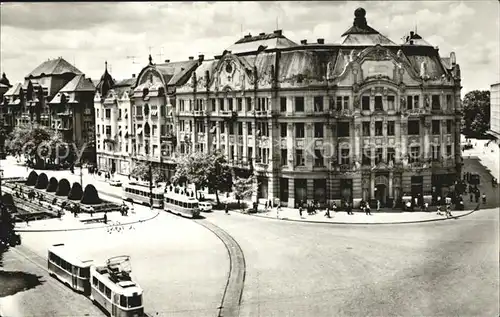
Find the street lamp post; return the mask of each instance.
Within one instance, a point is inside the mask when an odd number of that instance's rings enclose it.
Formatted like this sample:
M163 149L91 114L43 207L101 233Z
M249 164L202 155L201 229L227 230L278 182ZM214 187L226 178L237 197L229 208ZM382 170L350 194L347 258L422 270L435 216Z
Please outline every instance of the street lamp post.
M153 162L149 161L149 180L150 198L150 208L153 209L153 184L152 167L152 163Z

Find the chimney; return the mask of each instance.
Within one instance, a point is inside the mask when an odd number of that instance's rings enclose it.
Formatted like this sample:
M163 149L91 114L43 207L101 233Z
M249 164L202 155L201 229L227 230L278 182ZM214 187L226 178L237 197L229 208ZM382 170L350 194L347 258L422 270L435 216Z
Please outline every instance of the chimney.
M410 40L409 44L412 45L414 44L414 41L412 40Z
M304 45L308 44L307 43L307 40L301 40L301 44Z
M283 32L282 34L282 30L276 30L273 32L275 35L282 36Z
M136 76L136 74L132 74L132 78L135 78Z
M413 32L415 31L410 31L410 38L412 39L413 38L415 33Z
M169 63L170 61L170 59L166 59L165 62L165 63Z
M246 35L245 34L244 38L250 38L253 36L250 34Z
M189 60L194 60L194 57L193 56L189 56Z
M259 33L259 36L263 36L267 34L264 32L261 33Z
M201 53L198 57L199 62L203 62L204 60L204 55L202 54Z
M318 40L317 38L317 43L320 44L324 44L324 39L323 38L319 38Z

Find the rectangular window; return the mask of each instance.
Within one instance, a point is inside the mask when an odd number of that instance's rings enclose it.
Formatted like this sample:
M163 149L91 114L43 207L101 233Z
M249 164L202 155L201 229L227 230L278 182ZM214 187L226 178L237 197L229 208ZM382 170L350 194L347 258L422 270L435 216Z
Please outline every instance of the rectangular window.
M420 133L420 122L417 120L409 120L408 123L408 134L411 135L419 135Z
M388 121L387 124L387 135L390 136L394 136L395 134L395 121Z
M96 109L96 117L99 118L99 109Z
M362 165L371 165L371 150L367 148L364 148L363 150L362 161Z
M382 136L383 134L383 122L381 121L376 121L375 124L375 135L378 136Z
M447 128L447 132L448 134L452 134L453 133L452 130L452 122L454 121L450 120L447 120L446 123Z
M315 149L314 153L315 157L314 166L317 167L323 167L324 165L324 159L322 155L321 150L317 149Z
M93 281L93 285L96 286L98 285L98 279L94 276L92 280Z
M285 97L280 97L280 111L282 112L286 112L287 110L287 98Z
M253 157L253 147L248 147L248 155L247 153L248 157L248 161L251 161Z
M104 287L105 287L103 283L99 281L98 283L99 291L102 293L104 293Z
M370 97L368 96L362 96L362 110L370 110Z
M341 156L340 161L342 165L346 165L350 164L350 150L348 149L342 149L341 152Z
M317 112L323 112L324 107L323 103L324 101L322 96L315 96L314 99L314 111Z
M220 122L220 133L223 134L225 133L225 128L226 124L224 122Z
M281 149L281 166L285 166L288 165L287 160L287 149Z
M406 105L408 110L411 110L413 107L413 96L407 96L407 101Z
M296 123L295 126L295 137L298 138L304 138L305 136L305 134L304 123Z
M107 136L111 135L111 127L112 126L108 125L106 127L106 135L109 135Z
M211 108L212 112L215 112L216 110L216 99L211 99Z
M370 122L362 122L362 130L363 136L370 136Z
M343 109L347 110L348 108L349 110L349 96L344 96L343 101Z
M420 106L419 96L417 95L415 95L414 98L414 109L418 109Z
M450 158L452 154L452 147L451 145L447 145L446 148L446 154L448 158Z
M420 147L418 146L413 146L411 147L410 148L409 162L411 163L414 163L419 162L420 158Z
M391 160L394 164L395 160L395 148L389 147L387 149L387 163L391 162Z
M238 131L238 135L243 135L243 123L241 122L237 122Z
M382 111L383 109L383 105L382 96L375 96L375 110L378 111Z
M324 136L324 124L322 123L318 123L318 122L314 124L314 134L315 138L323 138Z
M295 150L296 154L295 156L296 162L296 166L304 166L305 164L305 162L303 154L303 150L301 149L297 149Z
M441 121L439 120L432 120L432 134L435 135L439 135L440 133L440 129Z
M111 113L111 109L105 109L105 117L106 119L110 119Z
M295 97L295 112L304 112L304 97Z
M107 286L105 289L105 294L108 299L111 299L111 291Z
M433 145L432 148L432 160L435 161L439 161L441 156L441 147L438 145Z
M337 125L337 136L340 137L349 137L350 133L350 123L348 122L339 122Z
M440 100L440 96L438 95L432 95L432 101L431 99L432 106L432 110L439 110L441 109Z
M336 98L336 102L337 110L342 110L342 96L337 96Z
M234 123L230 122L228 124L229 130L229 134L232 135L234 134Z
M394 110L395 108L395 96L390 95L390 96L387 97L388 106L388 110Z
M252 135L253 131L252 133L252 124L251 122L247 122L247 135Z
M250 97L246 97L246 111L252 111L252 98Z
M451 110L452 108L452 95L448 94L446 96L446 101L447 109Z
M237 111L239 112L243 111L243 103L242 98L238 98L236 99L237 101Z
M228 105L228 111L233 111L233 100L232 98L228 98L227 100L228 102L227 101Z
M282 138L285 137L287 137L287 123L280 123L280 134Z
M383 158L383 148L379 147L377 149L376 147L375 156L375 164L380 164L378 163L382 162Z
M223 98L219 98L219 109L220 111L224 111L224 100Z
M331 111L335 110L335 99L332 97L330 97L329 100L329 110Z

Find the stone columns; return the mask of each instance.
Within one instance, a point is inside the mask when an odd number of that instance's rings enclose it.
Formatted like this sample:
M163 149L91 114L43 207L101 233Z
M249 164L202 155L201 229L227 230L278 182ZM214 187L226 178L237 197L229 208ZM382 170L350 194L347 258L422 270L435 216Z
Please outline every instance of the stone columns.
M215 122L216 130L216 139L215 139L217 146L218 149L221 149L221 130L220 132L221 126L221 121L217 121ZM223 122L222 123L223 125Z
M370 198L373 199L375 198L375 173L371 172L373 173L370 173Z
M354 129L352 129L354 132L354 146L353 151L355 159L354 160L361 162L361 156L360 141L361 127L361 123L357 122L357 120L354 120Z
M307 198L308 202L310 199L311 201L314 200L314 180L312 179L307 179L307 185L306 189L307 193Z
M426 161L431 157L430 152L431 154L431 146L430 142L431 128L431 123L430 118L426 118L426 120L424 123L424 135L423 150L424 160Z
M247 122L243 122L243 151L242 155L246 163L247 162L249 161L248 152L248 124Z
M252 141L250 145L253 148L251 160L252 160L252 164L254 164L257 156L257 150L258 152L257 145L257 129L256 122L252 122L251 125L252 125L253 135Z
M232 124L232 121L231 123L226 121L226 122L222 123L225 125L225 154L228 159L230 159L230 150L229 145L230 147L229 141L230 137L229 130L229 124Z
M308 169L312 169L312 168L314 164L314 146L312 143L314 142L313 133L313 123L309 122L305 124L305 130L304 147L304 151L305 165Z
M294 184L294 180L293 178L289 178L288 181L288 194L289 192L288 201L288 207L292 208L295 207L295 198L294 196L295 192L294 188L295 188Z
M399 129L400 141L401 142L400 149L400 157L396 159L399 161L399 160L404 159L407 154L408 140L408 122L406 118L402 118L401 121ZM396 151L396 156L398 155L398 151ZM398 133L398 131L396 131L396 136ZM396 130L398 130L398 127L396 127Z
M291 167L295 166L294 159L294 152L295 146L294 142L295 138L294 131L294 127L293 123L287 123L287 133L288 137L286 138L287 148L288 162L289 164L291 160ZM293 183L293 178L289 180Z

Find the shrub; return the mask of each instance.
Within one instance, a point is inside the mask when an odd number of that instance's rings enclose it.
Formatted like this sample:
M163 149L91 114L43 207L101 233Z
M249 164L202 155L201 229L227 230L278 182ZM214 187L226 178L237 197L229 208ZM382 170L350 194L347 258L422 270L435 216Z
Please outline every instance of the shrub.
M28 186L34 186L36 183L38 178L38 174L34 171L32 171L29 175L26 184Z
M49 181L49 184L46 191L49 192L56 192L58 186L58 182L56 178L52 177L51 177Z
M48 185L48 178L46 174L45 173L41 173L38 177L37 181L35 185L35 188L38 189L46 189Z
M9 193L5 193L1 198L1 200L5 207L12 213L17 212L17 209L14 202L12 195Z
M74 182L70 191L68 195L68 199L73 200L81 200L82 198L83 192L82 188L80 184L76 182Z
M81 199L81 203L86 204L92 205L101 203L98 193L96 189L93 185L89 184L90 185L87 185L83 194L83 198Z
M64 178L58 182L58 186L56 192L56 196L68 196L68 195L70 191L70 184L68 180Z

